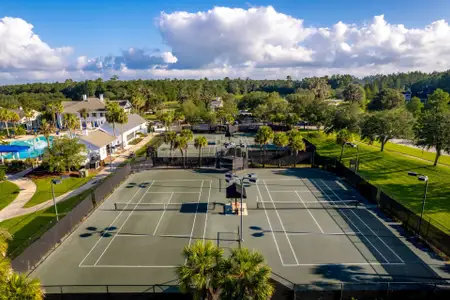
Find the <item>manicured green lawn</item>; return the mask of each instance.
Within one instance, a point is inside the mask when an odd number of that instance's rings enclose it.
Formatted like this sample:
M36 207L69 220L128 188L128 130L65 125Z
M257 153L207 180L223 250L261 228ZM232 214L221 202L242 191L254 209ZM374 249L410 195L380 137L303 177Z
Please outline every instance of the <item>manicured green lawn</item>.
M164 103L163 101L164 108L169 109L177 109L180 105L181 104L177 101L165 101Z
M33 182L36 184L37 188L35 193L31 199L23 207L31 207L38 204L42 203L48 200L52 199L51 180L54 178L60 178L56 176L49 176L44 178L32 178ZM95 174L91 174L85 178L71 177L63 179L61 183L54 186L55 196L56 197L73 190L81 186L90 180Z
M19 192L19 187L15 184L9 181L0 181L0 210L9 205L17 196Z
M56 217L53 206L50 208L26 215L9 219L0 223L0 227L7 229L13 236L12 240L9 244L8 253L12 259L21 253L21 252L50 228L56 220ZM59 216L61 218L65 216L70 211L79 203L88 196L92 190L90 189L78 195L68 199L65 201L57 204Z
M427 160L433 163L435 158L435 153L424 150L419 149L407 146L388 142L385 146L385 151L392 151L401 153L417 157L422 159ZM442 155L439 159L438 164L445 164L450 166L450 156L446 155ZM380 148L380 145L377 143L375 143L374 146Z
M359 144L359 150L360 164L359 173L373 184L381 188L384 192L419 214L421 207L422 199L424 188L424 183L419 181L414 177L408 176L407 172L412 171L429 176L429 187L425 213L425 218L429 217L444 225L450 229L450 167L441 164L434 168L430 162L417 159L406 156L398 152L390 151L380 152L379 148L363 144ZM308 138L312 143L316 145L318 154L329 157L340 157L341 147L336 144L333 136L327 137L323 134L316 138ZM346 147L343 160L347 166L350 159L354 159L356 154L356 149Z

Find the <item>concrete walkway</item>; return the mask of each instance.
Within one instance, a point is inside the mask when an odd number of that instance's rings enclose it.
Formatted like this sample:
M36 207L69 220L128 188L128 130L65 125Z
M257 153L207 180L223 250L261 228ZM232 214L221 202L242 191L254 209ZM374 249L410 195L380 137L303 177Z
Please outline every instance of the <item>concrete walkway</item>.
M11 181L19 186L20 190L19 194L13 202L2 210L0 212L0 222L5 220L35 212L49 207L53 205L53 201L52 199L29 208L23 208L23 205L28 202L36 191L36 186L33 181L23 176L24 176L33 170L28 168L27 172L23 172L10 176L7 180ZM131 152L136 151L142 147L154 137L155 133L150 133L138 144L127 148L124 152L114 157L112 164L112 169L109 165L104 167L95 177L82 186L74 190L68 192L55 198L57 203L64 201L85 191L90 188L95 186L101 179L107 176L126 160Z

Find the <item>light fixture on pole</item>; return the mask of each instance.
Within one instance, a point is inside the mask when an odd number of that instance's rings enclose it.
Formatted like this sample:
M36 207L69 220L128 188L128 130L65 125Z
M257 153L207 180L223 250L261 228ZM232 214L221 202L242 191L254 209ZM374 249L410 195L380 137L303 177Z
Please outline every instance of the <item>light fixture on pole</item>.
M256 183L257 181L257 176L255 173L251 173L245 176L241 177L235 175L230 172L229 172L225 174L226 183L230 183L232 181L239 181L241 186L240 199L240 223L239 238L240 242L244 242L243 235L243 207L244 187L244 180L248 180L249 183Z
M424 213L427 195L428 186L429 180L428 176L420 174L419 174L416 172L408 172L408 175L411 176L417 177L419 181L421 181L425 182L424 193L422 203L421 215L420 216L418 228L418 233L420 236L420 231L423 218L423 213Z

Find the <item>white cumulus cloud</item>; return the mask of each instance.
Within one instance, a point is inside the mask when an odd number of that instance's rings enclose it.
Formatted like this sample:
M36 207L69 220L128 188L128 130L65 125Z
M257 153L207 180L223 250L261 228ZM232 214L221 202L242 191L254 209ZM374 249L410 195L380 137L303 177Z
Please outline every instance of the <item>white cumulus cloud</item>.
M121 51L116 55L106 54L101 57L90 57L86 54L77 58L69 56L73 48L67 47L53 48L40 39L33 31L33 26L22 19L6 17L0 20L0 83L40 80L62 80L66 78L81 79L101 77L106 78L116 75L123 79L132 78L198 78L249 77L257 79L270 79L283 78L289 75L295 78L349 73L356 76L417 70L428 72L450 70L450 26L446 20L438 20L422 28L408 28L403 25L390 22L382 15L354 24L339 22L323 28L308 26L308 16L306 11L303 18L281 13L271 6L244 8L215 7L207 11L191 12L181 11L169 13L161 12L155 23L168 50L150 50L137 46ZM111 54L119 50L111 49Z
M18 18L5 17L0 20L0 72L4 73L8 72L13 72L18 70L29 71L39 71L58 70L64 68L64 59L72 52L72 48L68 47L56 48L52 48L40 39L33 31L33 26L22 19Z

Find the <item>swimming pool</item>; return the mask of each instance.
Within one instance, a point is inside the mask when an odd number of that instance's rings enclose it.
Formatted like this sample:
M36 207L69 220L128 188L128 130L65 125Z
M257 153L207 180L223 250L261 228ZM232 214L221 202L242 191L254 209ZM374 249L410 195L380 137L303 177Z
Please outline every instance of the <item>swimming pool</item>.
M27 140L19 141L14 141L8 144L10 145L25 146L31 147L28 150L16 153L10 153L2 155L4 159L19 159L34 158L42 155L44 151L47 146L47 142L44 136L41 136ZM50 144L52 141L54 137L50 137Z

